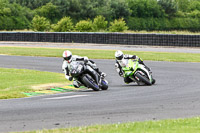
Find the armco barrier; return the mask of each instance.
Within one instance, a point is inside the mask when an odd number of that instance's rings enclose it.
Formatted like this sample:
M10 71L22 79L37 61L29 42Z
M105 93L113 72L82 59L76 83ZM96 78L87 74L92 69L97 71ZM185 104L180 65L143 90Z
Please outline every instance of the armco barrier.
M85 32L0 32L0 41L18 41L39 42L52 42L81 43L90 43L105 44L109 44L140 45L163 46L174 46L195 47L200 47L200 35L185 35L165 34L143 34L123 33L105 33Z

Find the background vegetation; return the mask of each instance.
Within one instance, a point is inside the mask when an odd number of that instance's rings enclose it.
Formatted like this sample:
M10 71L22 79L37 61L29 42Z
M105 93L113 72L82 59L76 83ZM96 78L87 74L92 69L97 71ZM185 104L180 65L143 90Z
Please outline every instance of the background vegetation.
M103 31L120 32L126 30L145 30L149 31L156 30L162 30L166 31L173 30L177 30L200 31L200 0L41 0L0 0L0 30L17 30L30 29L36 31L57 31L55 32L75 31L86 32ZM124 27L119 28L115 28L120 25Z

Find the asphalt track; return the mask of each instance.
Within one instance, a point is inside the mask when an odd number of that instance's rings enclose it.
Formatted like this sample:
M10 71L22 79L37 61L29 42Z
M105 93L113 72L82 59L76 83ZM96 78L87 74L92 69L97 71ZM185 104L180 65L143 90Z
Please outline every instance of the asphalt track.
M152 69L153 74L157 81L155 85L151 86L138 86L135 84L130 84L128 85L124 84L122 79L117 74L114 69L114 60L95 60L95 61L101 70L107 73L107 79L109 82L109 89L106 91L93 92L95 91L88 90L77 92L71 92L59 94L16 99L0 100L0 132L20 131L59 128L100 124L117 123L135 121L156 120L174 118L183 118L196 116L200 115L200 70L200 63L184 63L168 62L146 61L144 62ZM48 71L62 73L61 66L62 62L62 58L34 57L12 56L0 55L0 67L9 68L31 69L44 71Z

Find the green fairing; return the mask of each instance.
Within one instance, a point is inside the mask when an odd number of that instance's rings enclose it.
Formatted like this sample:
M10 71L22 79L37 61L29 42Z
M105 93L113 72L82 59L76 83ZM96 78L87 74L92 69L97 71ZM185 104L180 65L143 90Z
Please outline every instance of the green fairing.
M138 84L139 85L152 85L153 80L151 72L148 71L143 64L139 64L138 59L134 60L128 60L128 64L124 67L122 67L123 72L124 70L124 75L125 79L127 77ZM153 85L155 83L154 81Z
M139 65L138 60L129 60L127 66L122 68L122 70L123 70L125 74L124 73L124 77L132 76L135 72L139 66L138 63ZM134 69L133 67L134 65Z

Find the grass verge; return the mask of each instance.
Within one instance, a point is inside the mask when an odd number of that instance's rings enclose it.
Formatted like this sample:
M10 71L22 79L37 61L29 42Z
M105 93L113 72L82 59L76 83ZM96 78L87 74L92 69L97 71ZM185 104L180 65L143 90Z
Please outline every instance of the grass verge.
M4 99L15 98L27 97L21 92L30 92L42 89L48 89L46 88L52 86L57 85L55 86L67 84L67 82L65 78L64 79L63 74L61 74L50 72L44 72L31 70L21 69L14 69L0 68L0 82L1 80L0 89L0 99ZM43 85L45 84L46 86Z
M68 128L48 130L40 130L36 131L22 132L25 133L199 133L200 131L200 118L198 117L194 117L196 118L179 119L173 120L168 120L152 121L138 122L134 122L119 124L99 125L83 127Z
M177 53L157 52L151 52L133 51L124 51L125 54L135 54L137 55L144 60L161 61L166 61L185 62L200 62L200 54L194 53ZM35 56L54 57L62 57L62 52L67 49L62 48L59 49L55 48L37 48L17 47L0 47L0 54L12 55L29 56ZM82 56L87 56L92 59L114 59L114 56L115 50L103 50L85 49L68 49L74 54L76 54Z

